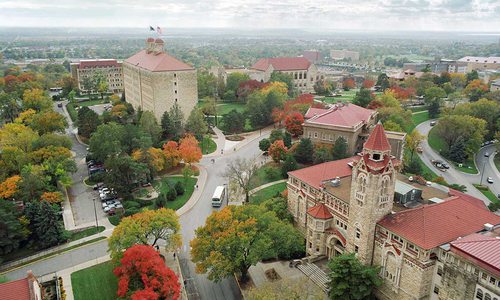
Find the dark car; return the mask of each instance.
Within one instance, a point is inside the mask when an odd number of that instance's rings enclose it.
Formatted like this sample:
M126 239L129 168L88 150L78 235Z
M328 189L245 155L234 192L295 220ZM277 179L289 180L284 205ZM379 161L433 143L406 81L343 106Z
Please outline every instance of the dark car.
M436 125L436 121L431 121L430 124L430 126L435 126Z
M60 109L61 107L62 109L63 105L62 103L58 103L57 105Z

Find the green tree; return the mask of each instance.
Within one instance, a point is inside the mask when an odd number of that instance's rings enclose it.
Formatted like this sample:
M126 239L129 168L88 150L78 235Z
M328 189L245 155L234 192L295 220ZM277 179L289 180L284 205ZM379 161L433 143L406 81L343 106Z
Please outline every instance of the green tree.
M250 78L248 74L246 74L238 72L232 72L234 73L230 73L227 77L226 86L225 90L228 91L232 91L234 95L237 90L240 84L240 83L245 81L250 80Z
M112 188L120 195L128 196L137 183L145 180L149 171L146 164L134 161L130 156L126 155L116 157L112 157L106 160L105 166L108 171L105 176L104 181L106 185Z
M197 78L198 94L198 98L213 97L216 95L217 83L217 78L212 74L205 70L198 72Z
M471 81L479 79L479 76L477 71L475 70L472 71L466 74L466 85L470 83Z
M401 126L397 123L391 120L386 120L383 124L383 126L386 132L387 131L404 132L404 131Z
M109 123L98 126L97 131L91 136L89 144L90 152L95 160L102 162L106 161L107 158L118 155L122 150L122 144L121 142L126 132L123 126L115 123Z
M248 269L263 259L274 257L285 257L289 254L302 250L304 246L303 239L298 231L290 224L280 221L274 212L268 211L261 206L251 205L242 206L227 206L220 211L212 213L206 220L205 226L199 227L195 232L195 237L191 242L191 256L199 273L208 273L208 278L217 282L235 273L240 274L243 282L247 281Z
M314 160L313 159L312 153L314 152L314 148L311 139L307 138L302 138L297 146L293 155L297 162L306 164L310 163Z
M379 86L381 91L384 91L390 87L390 85L388 77L385 73L383 73L379 75L377 80L376 85Z
M184 128L184 115L180 107L176 102L171 108L169 112L169 116L172 126L171 128L172 130L171 134L175 137L179 137L182 135Z
M471 157L476 153L484 139L484 136L486 132L486 121L466 115L448 115L441 118L435 129L437 135L444 141L447 146L446 152L449 153L451 149L451 146L457 142L457 140L462 139L466 144L466 153Z
M270 140L266 138L265 138L259 141L259 149L264 152L267 152L271 144Z
M65 241L68 238L61 221L55 208L45 200L41 202L31 202L26 204L25 213L26 217L30 220L29 227L32 234L32 238L36 241L35 245L39 248L44 249L58 244Z
M361 88L356 94L354 98L352 103L362 107L367 107L369 103L373 100L373 96L371 91L370 90L365 88Z
M91 109L87 107L82 107L78 112L78 134L86 138L90 138L91 135L96 131L98 127L101 123L99 116L96 112Z
M348 146L346 140L342 137L338 137L340 138L337 138L332 148L332 160L337 160L349 157L349 155L347 151Z
M282 82L286 84L288 88L288 94L289 96L293 96L295 91L293 79L292 75L286 73L274 71L271 74L269 82Z
M335 257L330 260L328 265L331 271L329 274L330 280L329 285L330 289L329 294L330 299L335 300L357 300L374 299L374 289L382 284L382 280L378 277L379 267L366 266L361 263L356 257L354 253L349 254L344 254Z
M109 85L107 81L105 80L100 80L98 83L97 87L97 91L100 93L101 97L101 99L104 99L104 95L108 90L109 89Z
M290 154L286 154L283 162L281 166L281 173L284 178L288 178L288 172L294 171L294 170L298 169L297 163L294 157Z
M313 163L316 164L322 163L325 162L330 161L332 160L332 156L331 151L328 147L317 147L314 152L313 155Z
M23 227L19 219L19 214L12 203L2 200L0 202L0 255L3 256L17 249L22 241L27 237L23 231Z
M232 134L241 133L244 129L245 124L246 120L245 115L241 113L234 109L227 113L228 114L223 115L222 124L222 128L227 132Z
M48 133L57 132L63 132L67 125L65 117L58 113L54 111L50 110L45 111L41 112L34 115L32 121L33 122L29 125L41 135Z
M139 123L139 127L142 131L150 136L152 141L153 145L157 145L160 141L162 129L153 113L149 111L144 111L141 115Z
M0 120L8 122L14 122L14 120L18 115L21 111L21 108L16 98L13 94L9 94L2 91L0 91Z
M162 136L164 138L166 138L174 134L174 127L173 122L170 117L170 115L168 111L165 111L162 116L161 120Z
M420 145L420 144L424 139L425 137L421 134L420 134L418 130L414 129L411 133L407 134L405 138L406 145L406 149L408 149L410 153L410 160L413 161L414 154L417 150Z
M429 107L429 114L430 118L434 118L438 116L440 111L440 108L443 102L443 98L446 97L446 93L442 88L438 87L431 87L427 89L426 89L424 93L424 98L425 102Z
M208 126L205 120L203 112L199 109L195 108L191 112L186 122L185 129L188 132L194 135L198 141L202 141L203 137L203 136L208 130Z
M466 145L463 139L460 138L453 143L450 148L449 154L449 158L453 161L459 163L463 163L467 157L466 149Z

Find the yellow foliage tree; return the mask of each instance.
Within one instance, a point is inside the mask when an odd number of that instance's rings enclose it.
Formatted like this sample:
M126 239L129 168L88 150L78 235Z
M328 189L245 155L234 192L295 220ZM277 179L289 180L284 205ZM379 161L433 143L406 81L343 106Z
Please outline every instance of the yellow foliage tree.
M35 88L30 90L25 90L23 94L23 101L22 101L24 109L33 109L37 111L40 111L52 108L53 103L44 90Z
M45 192L41 195L40 200L42 201L44 200L50 203L59 203L63 201L63 197L62 193L58 192Z
M36 111L33 109L28 109L28 110L21 112L17 118L15 119L15 123L23 124L25 125L29 125L32 123L34 115L36 114Z
M265 95L269 94L272 91L278 92L278 93L286 95L288 92L288 88L286 83L277 81L276 82L272 82L267 84L261 89L261 93Z
M16 147L26 152L30 152L32 148L32 143L38 136L32 129L22 124L14 123L8 123L3 126L0 130L0 146L4 147L9 146Z
M17 193L18 189L18 185L21 180L21 178L19 175L15 175L6 179L6 180L1 183L0 184L0 198L6 199L10 199L11 198Z

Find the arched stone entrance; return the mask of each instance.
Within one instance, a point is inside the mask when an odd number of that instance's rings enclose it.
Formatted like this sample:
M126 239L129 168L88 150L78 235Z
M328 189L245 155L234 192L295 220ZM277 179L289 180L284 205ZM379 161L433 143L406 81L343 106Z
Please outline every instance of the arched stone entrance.
M334 235L330 235L327 239L327 253L328 259L340 255L345 252L345 246L346 246L338 236Z

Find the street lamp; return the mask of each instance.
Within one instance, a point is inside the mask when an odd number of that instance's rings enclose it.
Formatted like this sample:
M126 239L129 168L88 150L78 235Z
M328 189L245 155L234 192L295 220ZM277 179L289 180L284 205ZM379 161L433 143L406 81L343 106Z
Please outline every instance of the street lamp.
M94 211L95 215L96 227L97 230L98 228L98 220L97 215L95 202L96 200L97 199L93 198Z

